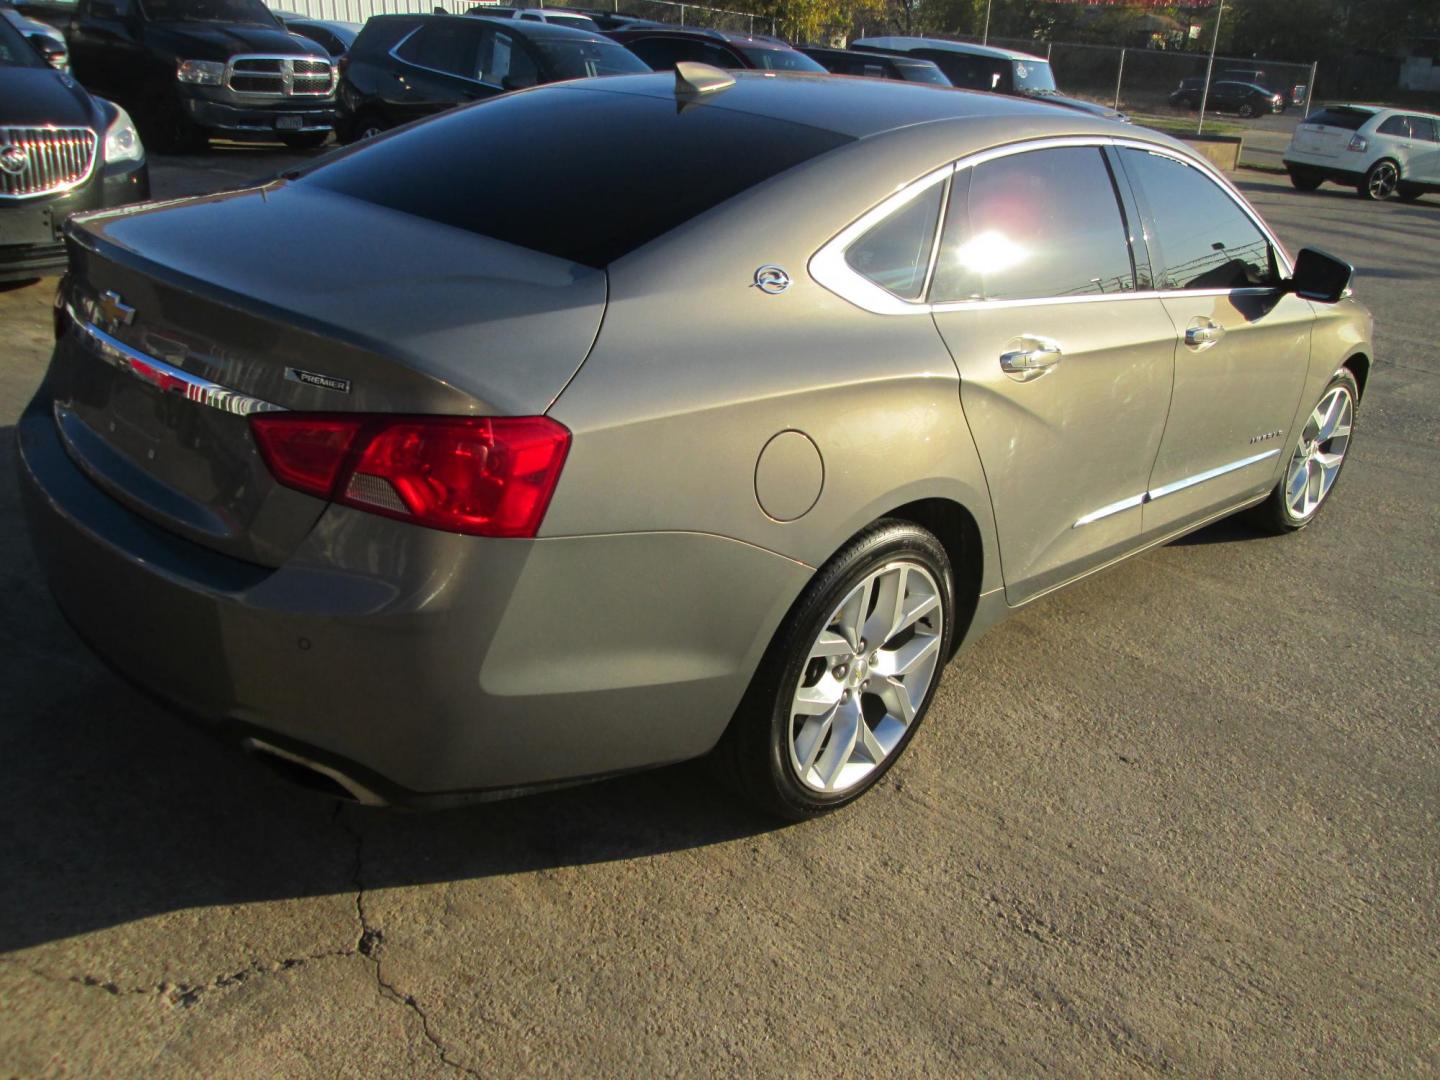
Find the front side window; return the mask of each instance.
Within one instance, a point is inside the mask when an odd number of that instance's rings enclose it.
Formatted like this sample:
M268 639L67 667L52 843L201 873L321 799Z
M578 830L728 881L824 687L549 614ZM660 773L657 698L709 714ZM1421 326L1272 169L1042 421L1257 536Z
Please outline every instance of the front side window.
M1434 118L1422 116L1408 116L1413 139L1434 143L1440 141L1440 133L1437 133L1437 124Z
M1152 234L1149 239L1159 287L1166 289L1224 289L1275 285L1278 280L1267 237L1227 192L1200 170L1174 158L1142 150L1124 149L1119 151L1126 172L1150 213Z
M825 72L823 66L804 54L791 49L745 47L739 46L739 50L755 68L765 70L779 70L813 72Z
M920 299L924 291L945 184L941 182L932 185L904 206L875 225L846 249L845 260L852 270L902 299L913 301Z
M1067 147L1023 152L988 161L957 174L950 199L930 299L936 303L982 299L1005 300L1050 298L1127 292L1134 289L1134 274L1125 227L1111 174L1098 147Z
M1025 94L1052 94L1056 92L1057 86L1049 62L1026 59L1014 61L1012 72L1015 89Z
M481 47L476 77L481 81L508 89L514 89L536 85L540 81L537 67L521 43L508 33L487 30Z

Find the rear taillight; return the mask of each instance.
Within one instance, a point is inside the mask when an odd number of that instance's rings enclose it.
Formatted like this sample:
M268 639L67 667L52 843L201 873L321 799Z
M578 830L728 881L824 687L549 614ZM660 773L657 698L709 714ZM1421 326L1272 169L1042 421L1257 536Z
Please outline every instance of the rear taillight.
M454 417L297 413L255 414L249 419L255 440L271 473L282 484L334 502L441 530L494 537L533 537L539 529L570 445L570 431L547 417Z
M1347 150L1357 152L1364 152L1367 148L1368 144L1366 139L1362 136L1357 134L1352 137L1348 144Z

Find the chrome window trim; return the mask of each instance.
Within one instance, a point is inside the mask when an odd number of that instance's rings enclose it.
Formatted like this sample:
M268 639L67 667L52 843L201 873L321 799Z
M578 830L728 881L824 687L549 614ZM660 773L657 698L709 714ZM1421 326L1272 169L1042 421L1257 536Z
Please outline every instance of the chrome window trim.
M1121 500L1086 514L1074 522L1073 529L1107 518L1123 511L1144 505L1164 497L1274 457L1280 453L1279 447L1228 463Z
M1136 149L1172 159L1200 171L1227 195L1273 247L1283 279L1293 274L1293 261L1284 246L1233 185L1210 164L1179 149L1131 137L1092 135L1048 137L989 148L966 156L905 185L836 234L812 255L807 267L813 280L833 293L867 311L883 315L932 315L964 310L985 310L990 308L1160 299L1164 298L1262 295L1275 292L1275 286L1252 286L1230 289L1176 289L996 300L962 300L931 303L926 300L906 301L862 276L844 261L845 250L869 229L903 207L932 185L978 165L1008 156L1045 149L1083 147ZM926 276L926 297L933 277L944 221L943 208Z
M190 373L172 364L129 347L81 316L68 302L65 307L70 320L91 353L108 364L154 387L162 392L177 392L187 400L224 412L244 416L260 413L287 411L285 407L244 394Z

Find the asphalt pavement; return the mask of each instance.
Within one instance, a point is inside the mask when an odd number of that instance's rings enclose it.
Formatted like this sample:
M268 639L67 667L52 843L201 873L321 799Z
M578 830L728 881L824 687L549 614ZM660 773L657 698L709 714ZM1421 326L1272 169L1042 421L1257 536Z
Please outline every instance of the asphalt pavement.
M1313 528L1278 539L1223 522L1026 607L948 669L926 726L883 784L846 813L783 828L734 805L693 765L521 800L423 816L345 807L292 788L119 682L83 648L49 601L24 534L13 476L13 424L47 364L52 281L0 293L0 986L0 1075L79 1075L761 1075L1436 1075L1440 1070L1440 498L1440 198L1379 206L1332 187L1304 196L1270 175L1242 174L1239 182L1291 247L1314 244L1356 263L1358 295L1375 310L1377 358L1337 496ZM157 165L157 195L212 188L283 168L295 158L238 151Z

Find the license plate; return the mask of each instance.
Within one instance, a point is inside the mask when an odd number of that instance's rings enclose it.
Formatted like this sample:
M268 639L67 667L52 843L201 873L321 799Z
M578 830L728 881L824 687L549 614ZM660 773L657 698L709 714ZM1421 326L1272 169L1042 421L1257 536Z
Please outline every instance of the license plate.
M0 246L40 244L52 243L57 239L59 231L56 227L49 208L39 209L23 206L0 208Z
M292 130L299 130L303 124L303 117L296 115L292 116L280 116L276 118L275 125L276 129L281 131Z

